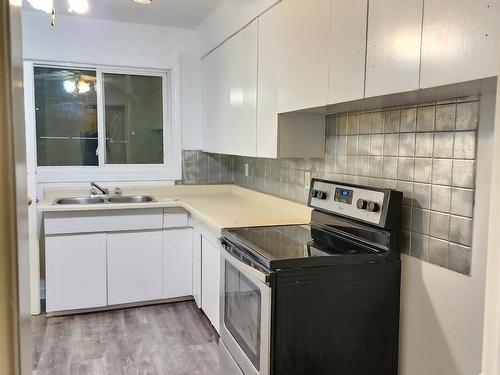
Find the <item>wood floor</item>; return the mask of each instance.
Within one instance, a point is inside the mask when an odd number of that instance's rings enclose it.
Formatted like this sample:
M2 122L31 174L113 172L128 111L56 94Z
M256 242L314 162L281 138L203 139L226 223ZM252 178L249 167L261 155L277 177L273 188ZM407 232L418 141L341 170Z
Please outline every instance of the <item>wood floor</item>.
M173 375L209 375L218 374L218 335L205 317L191 301L111 311L60 317L34 317L32 321L33 337L33 375L39 375Z

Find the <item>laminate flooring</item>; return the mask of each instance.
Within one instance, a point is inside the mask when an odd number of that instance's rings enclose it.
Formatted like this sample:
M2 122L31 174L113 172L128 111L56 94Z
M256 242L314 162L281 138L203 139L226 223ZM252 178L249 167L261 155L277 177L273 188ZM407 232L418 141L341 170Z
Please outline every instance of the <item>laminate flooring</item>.
M206 317L197 307L193 301L190 301L110 311L58 317L37 316L32 319L33 343L33 375L213 375L219 373L218 356L218 336Z

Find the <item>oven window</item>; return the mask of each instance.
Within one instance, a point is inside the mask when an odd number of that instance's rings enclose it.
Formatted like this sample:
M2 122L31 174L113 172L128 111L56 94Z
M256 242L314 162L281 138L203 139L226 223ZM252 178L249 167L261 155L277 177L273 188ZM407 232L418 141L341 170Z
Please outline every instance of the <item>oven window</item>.
M259 288L252 283L245 275L240 272L226 260L225 265L225 299L224 322L225 326L257 370L260 370L260 343L261 339L260 335L261 327L261 294Z

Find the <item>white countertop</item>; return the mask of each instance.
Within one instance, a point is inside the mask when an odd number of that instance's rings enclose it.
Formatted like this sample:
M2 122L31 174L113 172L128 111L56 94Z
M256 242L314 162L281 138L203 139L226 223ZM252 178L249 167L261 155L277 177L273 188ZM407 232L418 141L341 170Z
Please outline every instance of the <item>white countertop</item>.
M250 190L234 185L174 185L176 186L123 188L123 195L145 194L153 196L157 202L125 204L59 205L53 204L55 198L86 196L88 191L80 189L54 189L45 191L45 199L40 202L37 207L39 212L63 212L135 209L154 208L182 207L195 217L219 232L222 228L265 225L298 224L309 223L311 209L304 205Z

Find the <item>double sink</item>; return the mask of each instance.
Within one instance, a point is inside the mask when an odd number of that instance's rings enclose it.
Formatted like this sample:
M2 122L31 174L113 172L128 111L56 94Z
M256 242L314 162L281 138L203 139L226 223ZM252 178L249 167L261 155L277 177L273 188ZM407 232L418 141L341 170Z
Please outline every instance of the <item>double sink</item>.
M68 198L59 198L54 201L55 205L80 205L103 204L117 204L144 203L155 202L155 200L152 196L142 195L124 196L118 195L116 196L110 196L112 197L104 196L76 197Z

